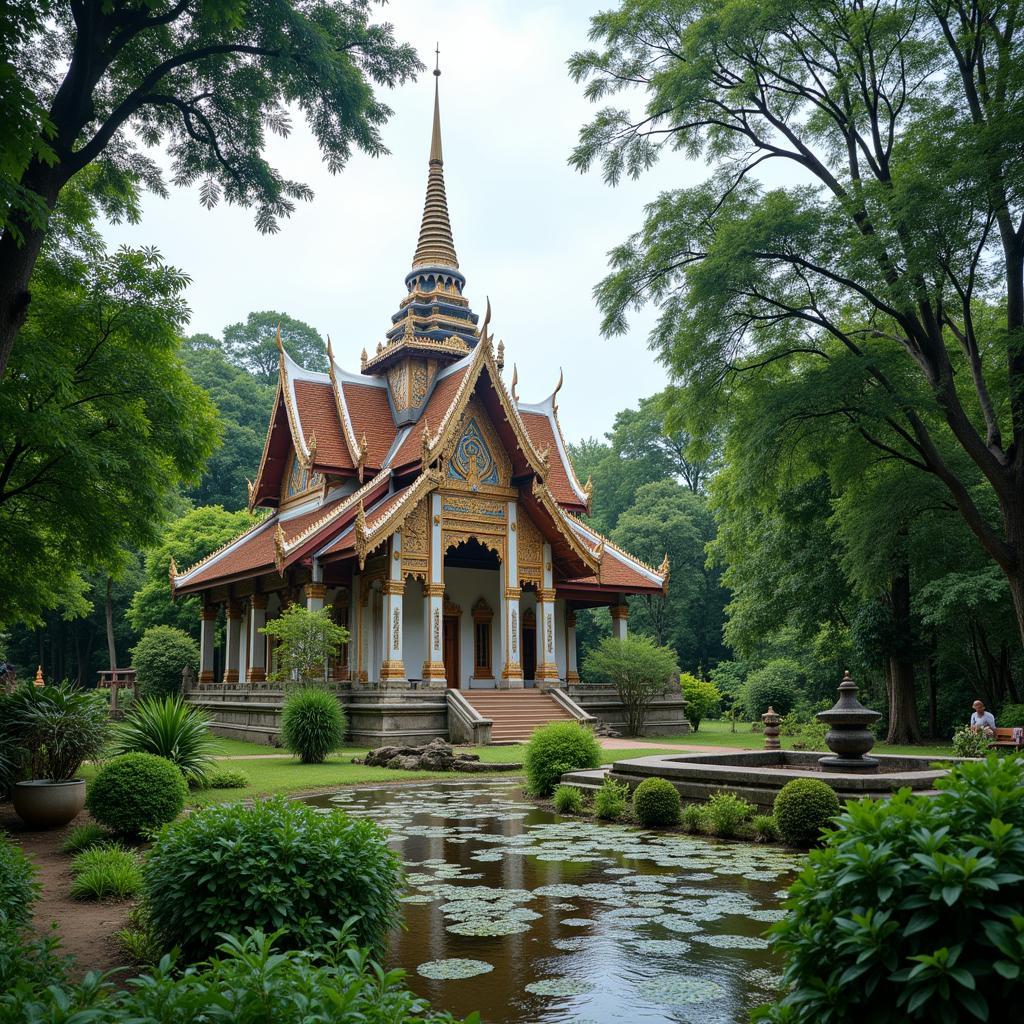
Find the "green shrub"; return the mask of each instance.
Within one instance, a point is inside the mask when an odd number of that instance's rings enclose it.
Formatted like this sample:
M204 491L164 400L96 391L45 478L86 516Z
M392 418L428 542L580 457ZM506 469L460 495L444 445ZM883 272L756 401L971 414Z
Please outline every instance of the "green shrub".
M627 784L618 782L606 775L602 785L594 794L594 811L597 819L609 821L618 821L626 814L629 804L629 788Z
M550 795L564 773L573 771L598 768L601 762L601 750L599 742L591 730L575 722L552 722L535 730L529 740L524 758L524 765L529 790L534 796L543 797Z
M143 697L161 697L178 694L181 690L183 670L188 666L196 673L199 667L199 647L195 640L184 631L167 625L156 625L146 629L141 638L131 652L132 660L136 673L139 695Z
M283 704L281 737L284 747L298 756L303 763L312 764L322 763L328 755L342 746L346 729L345 715L339 702L333 693L317 687L301 687L288 693Z
M997 718L998 725L1003 728L1024 727L1024 704L1016 703L1006 703L1001 709Z
M794 779L782 787L774 800L774 815L779 834L783 841L791 845L804 847L811 846L819 841L821 830L828 827L831 819L840 812L840 804L835 791L823 781L812 779Z
M108 739L108 710L105 702L92 691L84 691L67 683L38 687L29 683L19 687L4 701L3 712L6 717L5 742L15 753L14 773L19 778L49 779L60 782L75 777L83 761L99 757Z
M775 947L787 957L781 1001L761 1014L761 1019L788 1024L820 1022L948 1022L1012 1020L1011 1007L1019 1005L1024 975L1024 775L1024 760L991 756L984 761L961 764L937 784L937 797L915 796L906 788L886 800L849 802L820 850L812 852L804 871L790 889L787 918L773 926Z
M191 785L202 785L206 775L215 763L214 754L219 749L209 730L209 716L201 710L188 704L178 695L169 695L162 698L145 698L134 705L115 735L114 754L139 752L153 754L166 759L176 765Z
M156 937L166 949L178 945L189 960L200 959L215 950L219 933L241 934L249 927L281 932L280 943L285 948L322 946L330 940L330 929L354 915L360 915L353 934L359 943L379 950L397 917L402 871L398 857L388 848L386 832L370 820L351 818L339 810L324 815L307 805L279 798L249 806L240 803L209 806L170 824L158 834L144 868L146 898Z
M698 731L701 720L712 717L720 708L722 696L713 682L701 679L689 673L681 673L679 678L682 695L686 703L685 714L694 732Z
M86 806L95 819L117 835L140 836L174 819L183 809L188 790L182 773L168 760L149 753L129 753L113 758L102 767L88 788Z
M971 758L985 757L991 749L993 742L980 731L975 732L968 726L962 726L955 731L952 740L953 754L958 757Z
M148 914L144 906L136 906L129 913L126 927L116 932L114 937L125 956L134 966L149 967L156 964L161 960L163 952L154 938Z
M75 876L71 889L72 898L84 900L128 899L136 895L141 889L142 879L139 859L136 854L123 848L118 843L94 846L77 855L72 862L72 870Z
M330 1021L334 1024L457 1024L448 1013L431 1011L429 1004L402 986L402 971L379 968L367 951L352 947L350 935L335 931L328 946L320 950L283 950L275 945L275 938L258 932L225 940L208 962L184 968L170 957L130 984L94 977L72 986L67 980L67 965L53 955L53 943L11 944L16 955L9 958L20 971L18 986L3 985L4 943L0 934L0 1019L6 1021L87 1021L91 1024L214 1024L307 1024L311 1021Z
M96 823L88 823L77 827L66 837L61 847L62 852L66 854L74 854L79 853L97 845L108 841L110 837L106 830Z
M755 838L761 842L771 842L778 839L778 829L776 821L773 815L755 815L752 820L752 827Z
M31 863L19 847L6 837L0 836L0 926L7 924L16 929L27 925L31 917L32 905L38 897L39 886L34 877L35 872Z
M774 659L761 668L749 674L741 691L741 699L748 716L752 721L759 720L771 705L779 715L787 715L797 702L799 695L799 684L803 677L803 673L798 663L789 659Z
M553 797L554 809L561 814L581 814L586 806L583 792L576 787L567 785L560 785L555 789Z
M823 751L827 750L825 739L828 729L826 725L817 721L811 721L797 726L794 733L792 748L796 750L813 751Z
M216 767L206 773L203 788L212 789L248 788L251 783L250 777L244 770L227 767Z
M23 926L0 920L0 1021L11 1024L41 1021L66 1022L70 1019L57 1004L53 1006L54 1013L44 1016L36 1012L35 1005L40 996L46 1000L49 1008L51 998L58 999L64 994L61 988L51 995L47 990L50 985L58 986L71 967L70 959L58 953L58 940L52 933L43 938L36 938Z
M681 803L678 791L668 780L657 778L649 778L642 782L633 793L633 807L640 824L647 827L664 827L678 824L681 816Z
M700 833L706 831L708 827L707 815L705 805L698 803L689 803L681 809L680 822L682 829L689 833Z
M725 792L715 792L705 805L705 814L709 830L715 835L726 838L735 836L743 823L747 821L753 816L754 808L749 802L731 793Z

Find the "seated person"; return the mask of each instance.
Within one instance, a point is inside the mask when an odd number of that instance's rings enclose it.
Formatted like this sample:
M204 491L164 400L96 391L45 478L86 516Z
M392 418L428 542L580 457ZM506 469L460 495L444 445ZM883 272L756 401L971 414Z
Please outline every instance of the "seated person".
M973 732L981 732L987 737L991 738L995 736L996 724L995 719L992 713L985 710L985 707L982 701L977 700L972 704L973 710L970 720L970 727Z

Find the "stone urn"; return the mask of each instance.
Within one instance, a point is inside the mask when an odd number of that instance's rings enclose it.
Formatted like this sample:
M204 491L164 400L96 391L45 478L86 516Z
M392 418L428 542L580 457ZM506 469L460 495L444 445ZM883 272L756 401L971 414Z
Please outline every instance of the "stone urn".
M857 698L857 688L847 670L838 689L839 699L832 709L817 714L816 719L829 727L825 742L834 755L819 758L820 767L826 771L865 773L878 772L879 760L865 756L874 744L874 737L868 727L881 718L881 713L864 707Z
M72 821L84 807L86 794L85 780L80 778L56 782L46 779L35 779L16 783L12 791L12 802L16 812L23 822L31 828L39 829L60 827Z

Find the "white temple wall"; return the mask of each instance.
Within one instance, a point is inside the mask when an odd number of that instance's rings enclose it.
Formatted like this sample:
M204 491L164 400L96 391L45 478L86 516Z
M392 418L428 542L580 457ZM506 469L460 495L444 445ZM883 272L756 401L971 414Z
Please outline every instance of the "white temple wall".
M406 679L419 681L422 677L422 669L427 653L427 642L425 632L425 600L422 583L418 578L406 577L402 608L403 624L403 660L406 671Z
M461 607L459 643L460 647L460 688L494 688L501 671L499 632L497 618L501 613L501 598L499 592L499 574L492 570L446 567L444 571L445 594L447 601ZM473 607L481 596L487 601L495 615L491 630L491 653L492 679L473 679L474 663L474 622L472 612Z

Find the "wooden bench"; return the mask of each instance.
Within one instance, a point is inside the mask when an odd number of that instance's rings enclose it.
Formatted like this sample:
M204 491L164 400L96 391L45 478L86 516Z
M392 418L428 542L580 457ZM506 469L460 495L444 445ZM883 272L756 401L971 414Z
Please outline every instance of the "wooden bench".
M1012 728L997 728L992 743L993 747L1013 749L1017 751L1024 749L1024 728L1018 727ZM1020 739L1015 741L1014 734L1016 731Z

